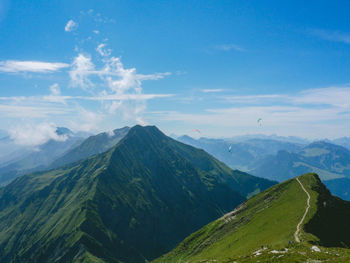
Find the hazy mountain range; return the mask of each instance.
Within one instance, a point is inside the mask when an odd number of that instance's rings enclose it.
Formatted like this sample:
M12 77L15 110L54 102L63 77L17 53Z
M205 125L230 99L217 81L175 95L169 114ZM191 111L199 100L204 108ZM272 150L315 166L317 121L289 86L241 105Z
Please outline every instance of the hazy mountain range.
M157 257L168 251L188 235L213 220L232 210L249 196L257 193L275 184L275 182L252 176L242 172L234 171L202 150L178 142L166 136L155 127L134 126L114 147L107 151L55 170L22 176L0 190L0 252L0 262L144 262Z
M1 149L1 139L0 142L0 149L5 151L9 148L17 147L18 149L12 154L12 158L8 161L4 162L0 168L0 185L4 185L10 182L17 177L26 173L50 169L74 162L102 152L106 151L112 147L126 134L129 129L128 127L117 129L108 133L106 132L91 136L86 139L82 136L87 134L78 133L74 133L68 129L63 127L58 127L56 131L57 135L66 135L66 140L57 141L52 139L42 145L34 147L26 147L16 146L16 144L7 137L3 141L3 146Z
M178 140L191 145L205 150L234 169L239 169L257 176L275 180L280 182L304 173L312 172L316 172L333 193L347 200L350 200L349 192L350 186L350 181L345 179L350 177L350 149L333 143L329 140L323 141L312 142L308 144L292 143L285 140L278 140L244 137L244 140L239 142L228 139L217 139L203 138L195 139L188 136L179 136ZM339 143L346 144L348 138L334 140Z
M279 181L294 177L302 173L311 172L317 172L334 194L348 200L350 198L348 188L343 185L350 186L349 181L344 178L350 172L347 164L350 160L349 150L337 145L349 145L350 138L340 138L332 141L328 140L320 142L310 142L305 139L297 137L283 137L275 135L246 135L223 139L201 138L197 139L187 136L175 137L182 142L203 149L232 168L248 172L257 176ZM9 137L5 131L1 133L5 135L0 141L0 185L6 185L15 178L26 173L31 172L57 168L109 150L121 139L126 135L130 128L126 127L109 132L102 133L84 138L88 134L74 133L63 127L59 127L56 132L61 135L66 135L67 139L63 141L50 140L44 144L33 148L16 145Z
M30 262L127 262L135 263L153 260L157 262L257 262L267 262L273 258L276 262L315 261L321 258L330 262L343 262L350 257L350 250L346 249L350 244L348 225L350 217L350 203L331 195L316 174L308 174L276 185L277 182L263 177L281 181L316 168L326 183L332 189L348 196L350 176L347 165L350 154L346 148L326 142L314 142L307 145L271 139L252 138L239 142L228 142L224 139L217 139L181 137L185 144L166 136L154 126L136 126L117 129L112 132L98 134L72 144L54 160L50 160L41 172L33 172L20 176L0 190L0 261L5 263ZM231 170L220 158L231 164L248 167L261 178L237 170ZM63 145L47 142L41 152L47 154L56 152ZM218 157L218 160L199 147L204 147ZM58 133L68 131L61 128ZM41 162L46 159L38 155Z

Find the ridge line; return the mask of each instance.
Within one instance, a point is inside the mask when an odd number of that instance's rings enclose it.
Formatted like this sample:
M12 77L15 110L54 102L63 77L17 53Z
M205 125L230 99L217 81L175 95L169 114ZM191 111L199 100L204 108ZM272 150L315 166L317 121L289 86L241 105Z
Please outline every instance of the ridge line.
M310 207L310 195L307 191L303 185L300 181L298 177L296 177L296 179L305 193L306 193L308 198L307 199L307 205L303 216L299 223L298 223L296 232L294 233L294 237L296 242L300 243L299 235L300 229L300 227L304 220L307 214Z

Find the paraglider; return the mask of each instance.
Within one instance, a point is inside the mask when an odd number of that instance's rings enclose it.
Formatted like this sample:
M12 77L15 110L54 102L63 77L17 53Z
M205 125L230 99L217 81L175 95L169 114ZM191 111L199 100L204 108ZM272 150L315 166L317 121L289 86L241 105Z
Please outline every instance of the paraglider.
M200 134L202 132L198 129L194 129L191 131L198 132Z
M262 118L258 118L257 122L259 125L260 127L262 124Z
M228 150L231 154L232 147L233 146L229 146Z

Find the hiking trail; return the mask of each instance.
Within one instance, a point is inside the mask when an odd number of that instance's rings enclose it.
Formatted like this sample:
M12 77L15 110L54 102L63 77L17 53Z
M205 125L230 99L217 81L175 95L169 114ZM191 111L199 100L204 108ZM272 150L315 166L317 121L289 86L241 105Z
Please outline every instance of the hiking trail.
M294 234L295 241L299 243L300 243L299 234L300 230L300 226L301 226L307 214L310 207L310 195L307 191L303 185L300 181L298 177L296 177L296 179L305 193L306 193L308 198L307 199L307 204L304 215L303 216L299 223L298 223L296 231Z

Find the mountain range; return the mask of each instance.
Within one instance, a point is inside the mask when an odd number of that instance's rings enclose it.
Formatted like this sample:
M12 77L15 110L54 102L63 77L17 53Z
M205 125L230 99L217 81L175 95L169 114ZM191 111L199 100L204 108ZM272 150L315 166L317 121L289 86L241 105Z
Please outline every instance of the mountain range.
M248 171L254 168L257 162L267 156L275 154L280 150L284 150L293 152L301 149L304 145L289 142L269 139L255 138L244 138L239 137L240 141L228 139L221 139L203 138L195 139L185 135L177 138L177 140L195 147L203 149L225 163L233 169L239 169L244 171Z
M280 151L275 155L267 156L256 165L256 168L249 172L255 175L279 181L282 181L296 176L300 174L311 172L317 172L326 185L328 185L327 181L342 178L350 178L350 151L344 147L332 144L323 141L311 143L300 150L296 152ZM338 188L339 184L333 183L331 189L336 193L342 192ZM349 197L341 195L344 199Z
M75 133L64 127L58 127L56 131L57 135L63 135L67 138L61 141L57 141L52 139L45 143L34 148L16 146L12 141L7 138L3 140L3 150L5 147L18 149L13 154L9 161L4 162L0 168L0 185L6 185L17 177L26 173L51 169L78 161L99 153L104 152L113 147L119 140L125 136L130 127L126 127L109 132L110 133L105 132L85 138L80 136L85 136L87 134Z
M350 178L350 151L348 148L335 144L331 140L314 142L304 145L284 141L248 137L239 142L233 142L228 139L215 139L205 138L195 139L188 136L182 136L177 138L183 142L205 150L231 167L243 170L258 177L262 177L281 182L302 174L312 172L318 173L320 177L330 190L336 195L346 200L350 200L349 192L350 182L345 178ZM345 144L348 138L342 138L334 141Z
M117 144L128 132L130 128L128 127L124 127L122 128L113 130L109 133L105 132L95 135L89 137L77 146L71 149L51 163L50 168L54 168L78 161L99 153L105 152Z
M26 173L33 171L43 170L44 169L60 156L70 149L76 147L85 139L74 135L69 129L62 127L58 127L56 131L57 135L65 136L65 139L59 141L51 139L41 145L34 147L25 147L15 144L8 136L2 139L0 150L4 151L12 149L12 154L7 155L10 157L6 162L4 159L0 167L0 185L4 185L10 182L17 177Z
M174 247L188 235L235 208L249 197L258 193L275 184L275 182L252 176L243 172L233 170L204 151L179 142L166 136L154 126L143 127L135 126L109 150L52 170L27 174L16 179L11 183L0 189L0 252L0 262L129 262L144 262L160 256Z

